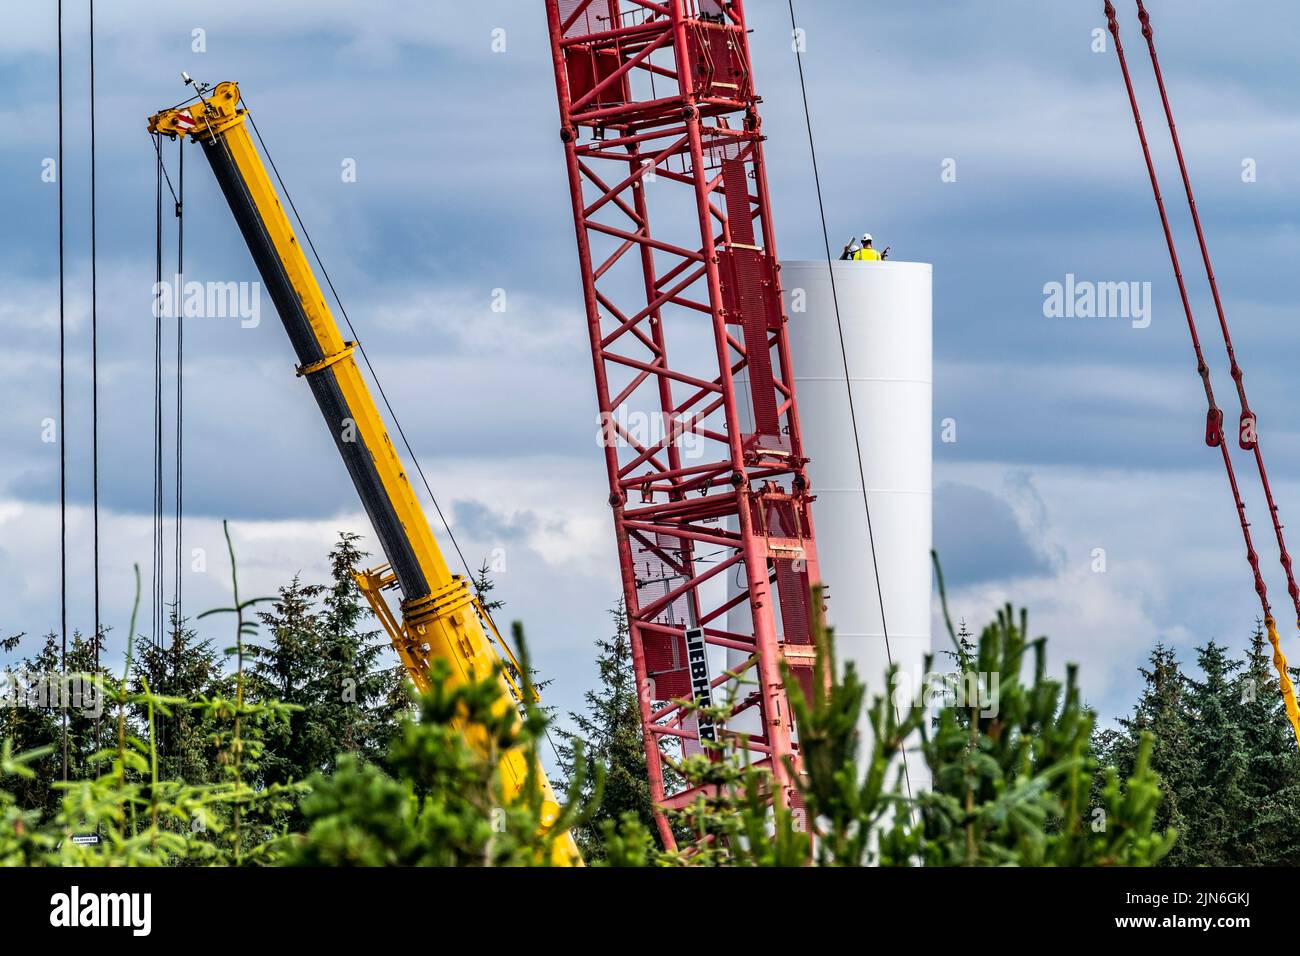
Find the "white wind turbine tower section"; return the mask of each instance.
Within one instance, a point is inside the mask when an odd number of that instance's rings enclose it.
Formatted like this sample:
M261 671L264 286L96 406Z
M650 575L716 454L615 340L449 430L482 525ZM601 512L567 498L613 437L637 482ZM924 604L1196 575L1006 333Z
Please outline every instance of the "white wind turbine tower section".
M891 659L914 692L921 687L926 656L931 652L932 432L932 272L931 264L888 261L870 262L786 261L781 269L805 448L812 459L810 475L816 500L813 507L822 577L828 589L828 622L834 627L839 664L852 661L867 686L869 698L887 691L883 681ZM928 786L928 775L918 753L908 755L908 775L912 789ZM861 474L865 474L876 557L873 565ZM864 715L862 757L870 753L871 727ZM849 400L850 387L857 421L856 443ZM743 623L734 613L728 627L739 629Z

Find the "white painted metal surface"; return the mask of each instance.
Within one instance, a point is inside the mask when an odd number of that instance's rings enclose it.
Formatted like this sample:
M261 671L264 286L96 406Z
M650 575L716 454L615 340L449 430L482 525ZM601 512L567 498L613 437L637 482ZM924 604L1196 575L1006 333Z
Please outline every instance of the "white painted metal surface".
M900 262L835 262L833 268L846 352L842 353L827 262L784 262L782 272L801 420L815 500L814 515L822 575L828 589L828 619L835 629L838 660L853 662L872 696L888 691L883 682L891 658L914 688L920 688L926 654L930 653L932 450L932 269L929 264ZM880 579L878 594L849 404L851 385ZM908 768L913 788L927 784L923 766L914 754ZM864 753L869 749L870 727L863 719ZM740 630L740 614L728 624ZM844 353L848 360L848 386L845 378Z

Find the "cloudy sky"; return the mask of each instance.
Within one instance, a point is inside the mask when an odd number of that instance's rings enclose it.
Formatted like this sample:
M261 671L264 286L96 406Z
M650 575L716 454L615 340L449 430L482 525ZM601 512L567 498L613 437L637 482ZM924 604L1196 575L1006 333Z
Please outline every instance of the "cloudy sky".
M1125 707L1136 687L1136 667L1159 639L1184 652L1212 637L1241 646L1258 611L1220 464L1203 444L1204 404L1114 55L1094 52L1094 31L1104 25L1100 2L800 0L808 76L833 242L867 227L903 258L935 264L935 538L949 571L953 612L978 627L1005 600L1028 605L1035 630L1051 634L1053 666L1079 660L1088 697L1107 715ZM590 642L604 633L618 589L601 462L592 443L594 408L542 3L519 0L190 2L124 0L99 4L98 79L103 584L106 620L125 635L135 562L150 567L154 160L144 118L181 99L180 70L209 81L238 80L471 562L503 548L500 594L527 624L541 668L556 679L550 702L570 709L595 679ZM1157 38L1283 516L1300 510L1300 422L1289 396L1299 333L1294 318L1300 98L1294 75L1295 4L1242 0L1230 18L1211 0L1153 1ZM247 593L269 593L297 572L318 580L338 529L368 530L268 301L258 328L211 318L186 325L186 547L208 552L207 572L186 574L188 613L225 603L222 518L231 520ZM41 175L57 144L54 2L5 2L0 20L0 323L6 343L0 354L0 631L38 633L58 625L58 446L42 441L42 421L58 413L57 191ZM88 149L85 4L68 0L66 10L70 525L71 625L89 628ZM821 240L785 2L749 0L781 252L788 259L820 255ZM208 170L192 160L187 175L187 277L202 281L258 278ZM1152 283L1150 327L1117 319L1045 318L1043 286L1066 278ZM1177 227L1188 227L1131 4L1124 0L1126 36ZM1238 414L1191 235L1181 231L1183 258L1228 420ZM1286 596L1249 458L1236 456L1280 621ZM940 443L938 421L957 421L958 442ZM492 311L494 289L508 291L507 312ZM1092 570L1095 548L1106 549L1106 573ZM339 175L354 160L356 183Z

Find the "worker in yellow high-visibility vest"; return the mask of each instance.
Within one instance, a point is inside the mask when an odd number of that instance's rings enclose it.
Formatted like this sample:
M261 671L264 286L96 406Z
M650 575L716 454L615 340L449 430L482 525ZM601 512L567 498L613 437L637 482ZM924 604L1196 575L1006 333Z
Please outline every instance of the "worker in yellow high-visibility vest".
M882 253L874 248L872 234L864 233L859 246L856 240L852 240L845 246L841 256L841 261L882 261L887 257L888 248Z

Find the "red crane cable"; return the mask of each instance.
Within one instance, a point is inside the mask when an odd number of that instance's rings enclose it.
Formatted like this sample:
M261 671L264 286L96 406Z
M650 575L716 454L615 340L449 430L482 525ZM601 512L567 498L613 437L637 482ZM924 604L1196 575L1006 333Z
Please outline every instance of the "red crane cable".
M1286 546L1278 509L1274 499L1258 439L1258 421L1249 404L1244 385L1244 376L1236 357L1193 190L1155 47L1149 15L1142 0L1137 0L1138 10L1170 132L1207 276L1241 408L1239 444L1243 450L1253 451L1279 548L1280 562L1285 571L1289 591L1300 626L1300 590L1295 579L1291 558Z
M1119 34L1119 27L1113 2L1106 0L1105 7L1109 28L1114 40L1137 130L1167 245L1197 362L1197 371L1202 381L1208 404L1206 432L1206 445L1221 448L1224 465L1234 496L1247 549L1247 556L1254 573L1256 590L1266 615L1270 613L1266 586L1261 575L1233 466L1222 438L1222 413L1216 403L1210 378L1210 371L1204 355L1177 253L1176 246L1160 189L1158 178L1142 122L1141 115Z
M1300 746L1300 713L1277 636L1268 597L1235 472L1222 432L1223 415L1216 403L1193 312L1188 295L1166 209L1123 47L1115 8L1111 0L1105 0L1104 6L1109 31L1112 35L1145 161L1197 361L1197 370L1202 380L1207 399L1206 444L1220 449L1225 470L1233 496L1250 566L1274 651L1274 662L1277 669L1287 715Z

